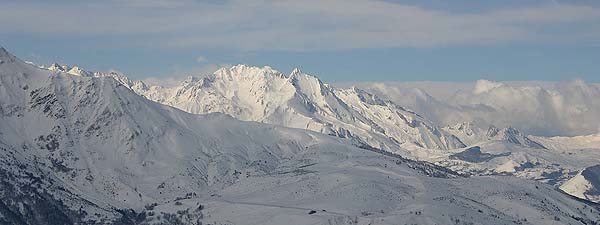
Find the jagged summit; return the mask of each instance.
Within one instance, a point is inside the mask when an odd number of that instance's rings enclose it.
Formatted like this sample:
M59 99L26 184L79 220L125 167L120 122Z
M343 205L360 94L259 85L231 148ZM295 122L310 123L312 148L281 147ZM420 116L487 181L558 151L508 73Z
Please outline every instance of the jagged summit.
M299 69L301 68L295 67L290 74L290 77L295 76L302 74L302 71Z
M256 66L252 66L244 64L239 64L229 67L223 67L219 69L210 75L221 77L231 78L235 77L248 79L257 78L267 78L265 79L281 78L296 79L302 76L310 77L312 79L320 80L315 76L308 74L304 73L300 68L296 67L287 75L280 71L275 69L270 66L266 66L260 67Z
M50 65L47 69L53 71L67 72L70 69L65 65L61 65L57 63L54 63Z

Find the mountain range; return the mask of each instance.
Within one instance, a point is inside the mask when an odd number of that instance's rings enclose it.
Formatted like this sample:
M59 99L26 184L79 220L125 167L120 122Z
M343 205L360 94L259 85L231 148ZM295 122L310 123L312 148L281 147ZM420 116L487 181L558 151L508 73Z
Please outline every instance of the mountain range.
M356 87L341 89L323 83L319 78L294 69L288 76L270 67L255 67L240 65L224 68L203 77L189 77L177 85L169 87L147 85L142 81L135 81L118 72L93 72L70 66L54 64L44 68L78 76L99 77L111 77L137 93L153 101L172 106L193 114L204 114L214 112L224 113L240 120L260 122L314 131L350 140L354 146L371 148L400 155L407 158L429 162L446 167L466 175L509 175L546 182L559 188L586 168L600 164L599 143L587 149L560 147L552 144L550 149L539 143L551 143L547 137L525 135L514 127L498 128L490 121L475 116L469 117L473 121L444 126L428 120L413 111L400 106L391 101ZM503 84L479 80L473 92L480 94L506 88ZM433 104L427 108L435 112L438 106L442 109L453 105L430 98ZM514 93L535 91L543 93L547 91L527 87L523 90L510 87ZM552 138L568 145L573 145L574 141ZM579 136L572 139L586 142L589 136ZM584 198L595 201L596 193ZM503 99L498 97L486 97L490 99ZM424 91L421 96L429 96ZM590 92L587 88L582 91Z
M474 129L446 129L403 107L358 88L337 89L297 70L286 76L268 67L259 68L240 65L220 70L205 78L191 78L176 87L149 86L140 81L133 81L119 73L88 72L78 67L53 66L41 67L27 63L0 48L0 174L0 222L7 224L373 224L578 224L599 224L600 216L597 204L564 194L555 185L579 198L595 200L598 173L593 165L599 158L594 152L562 148L569 140L525 136L515 129L488 129L485 136L462 142L460 134L480 133ZM500 174L498 168L511 175L533 178L525 175L551 171L546 168L576 172L544 183ZM565 164L552 167L555 159Z

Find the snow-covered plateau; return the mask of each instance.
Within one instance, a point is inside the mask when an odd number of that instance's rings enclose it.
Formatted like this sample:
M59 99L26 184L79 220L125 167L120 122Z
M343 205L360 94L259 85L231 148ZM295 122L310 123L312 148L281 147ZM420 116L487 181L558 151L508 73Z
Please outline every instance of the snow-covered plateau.
M259 68L240 65L220 70L204 78L190 78L177 87L150 86L117 73L90 72L79 68L62 66L40 67L24 62L0 47L0 223L13 224L600 224L600 211L597 203L599 154L596 136L550 138L526 135L513 128L484 127L468 122L458 125L439 125L408 109L358 88L338 89L323 83L315 77L295 70L288 76L267 67Z

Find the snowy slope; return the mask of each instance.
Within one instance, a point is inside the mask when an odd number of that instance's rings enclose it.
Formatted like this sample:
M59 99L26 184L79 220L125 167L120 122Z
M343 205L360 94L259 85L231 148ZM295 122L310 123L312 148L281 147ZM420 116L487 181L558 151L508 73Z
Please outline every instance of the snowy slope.
M111 77L86 77L40 69L25 63L0 48L0 168L3 172L0 193L0 221L18 224L70 224L74 223L169 224L225 223L230 224L280 224L284 222L302 224L395 224L399 223L436 224L466 223L485 224L527 223L534 224L561 223L574 224L580 221L590 224L600 220L600 213L592 207L568 197L546 185L513 178L492 177L470 178L452 178L454 173L430 165L354 147L340 140L316 133L250 122L242 122L221 114L194 115L150 101L136 94Z
M594 166L588 167L583 170L574 177L562 185L560 189L572 195L577 197L595 202L600 202L600 165L596 165Z
M600 164L600 150L588 147L597 146L596 136L568 137L554 137L550 138L534 136L527 136L512 127L500 129L490 125L489 129L484 129L471 123L462 123L454 126L448 126L444 129L460 138L470 146L462 149L451 150L446 153L447 157L434 156L429 161L448 167L454 170L479 175L503 174L541 181L554 185L559 186L575 176L580 171L587 167Z
M110 77L97 78L76 76L41 70L28 65L11 56L6 56L0 68L2 74L0 90L2 97L1 143L10 146L23 155L25 161L54 172L65 187L73 187L72 192L86 195L86 199L102 207L139 208L149 202L170 200L201 190L205 192L231 184L238 177L250 174L265 174L277 166L280 160L294 157L296 153L313 147L318 148L320 140L307 133L289 131L273 127L243 123L223 115L212 115L200 116L188 114L176 109L157 104L139 96Z
M591 159L598 159L598 161L594 163L588 162L590 160L580 160L578 163L584 167L574 176L560 186L560 189L574 196L594 202L600 202L600 156L588 156L594 153L600 153L600 135L596 134L592 135L569 137L532 137L538 142L549 148L569 156L586 155Z

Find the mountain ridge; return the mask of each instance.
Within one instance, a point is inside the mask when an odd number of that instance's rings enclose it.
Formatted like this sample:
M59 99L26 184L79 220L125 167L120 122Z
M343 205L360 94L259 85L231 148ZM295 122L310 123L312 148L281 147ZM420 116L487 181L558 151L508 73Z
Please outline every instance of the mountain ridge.
M410 158L441 165L464 174L481 175L507 174L534 180L540 180L559 186L571 179L574 174L588 166L594 165L592 152L570 151L566 157L561 149L548 149L544 145L557 146L546 139L528 136L511 127L500 128L490 125L485 129L472 123L464 123L454 126L438 127L432 122L410 110L356 87L338 89L322 82L318 77L303 73L297 68L287 75L268 66L262 67L237 65L227 68L223 68L210 75L203 77L188 77L177 86L173 87L148 86L141 82L129 80L125 75L118 73L86 72L87 76L98 77L111 77L148 99L197 114L202 114L215 112L224 113L238 119L272 124L315 131L350 140L354 146L370 149L377 149ZM445 147L445 143L452 143L452 136L458 140L457 145ZM503 86L490 85L485 91ZM80 76L80 72L73 74Z
M402 145L406 143L411 148L430 148L443 150L465 146L458 138L446 133L419 115L389 101L384 101L372 94L354 87L350 89L337 89L323 82L317 77L303 73L296 67L288 76L268 66L256 67L241 64L226 68L222 68L205 77L188 77L177 86L169 88L158 86L149 86L140 81L131 81L122 74L87 72L90 76L111 76L138 93L152 100L179 108L185 111L197 114L212 112L222 112L243 120L269 123L311 130L344 138L349 138L360 145L364 144L394 152L402 151ZM379 118L377 122L367 119L383 112L369 112L370 106L380 107L393 117L392 122L396 125L403 124L401 129L385 126L385 118ZM363 127L356 127L348 123L361 122ZM393 132L392 136L385 134ZM410 154L407 150L403 154ZM51 70L53 67L44 67ZM363 115L368 112L369 116ZM72 73L78 75L82 73Z
M316 77L303 73L297 68L287 76L269 67L250 67L243 65L239 65L229 68L223 68L214 73L193 83L186 83L179 86L176 91L171 90L171 95L163 93L141 91L141 94L149 98L168 105L172 105L192 113L203 113L215 111L224 112L242 120L249 120L283 125L291 127L307 129L342 137L353 136L357 142L392 151L400 149L402 144L408 142L420 147L440 149L446 149L459 147L464 145L459 140L441 131L428 121L413 112L387 101L385 102L362 90L356 88L350 89L337 89L323 82ZM372 117L382 113L387 113L394 124L403 126L404 131L387 126L383 122L384 118L377 118L381 121L371 121L364 113L370 113ZM230 109L213 109L221 106L205 105L207 101L217 101L220 105L224 100ZM389 112L370 112L369 108L379 107ZM353 127L348 123L362 123L364 127ZM295 124L292 120L302 120L306 121ZM245 82L253 82L248 86L241 86ZM319 119L312 122L310 118ZM386 133L394 133L391 137ZM391 118L395 114L397 118Z

